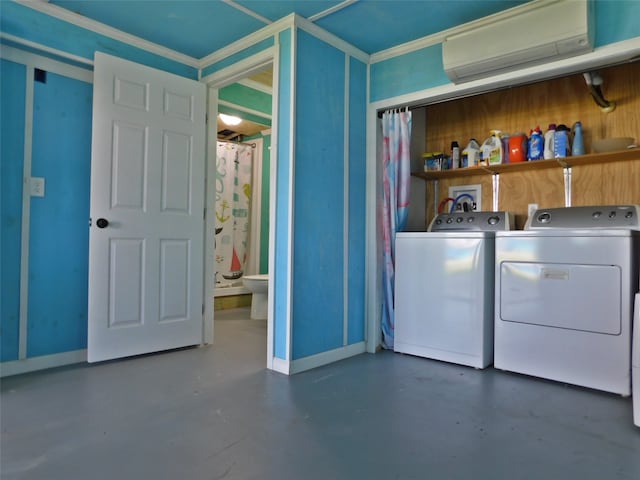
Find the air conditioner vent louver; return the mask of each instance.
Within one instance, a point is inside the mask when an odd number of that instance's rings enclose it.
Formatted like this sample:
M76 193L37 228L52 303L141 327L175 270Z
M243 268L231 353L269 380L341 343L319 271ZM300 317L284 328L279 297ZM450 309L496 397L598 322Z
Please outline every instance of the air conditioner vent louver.
M553 2L541 2L535 7L495 21L495 22L448 37L443 43L443 62L445 71L453 83L459 83L573 56L592 51L594 35L592 7L593 3L586 0L561 0Z

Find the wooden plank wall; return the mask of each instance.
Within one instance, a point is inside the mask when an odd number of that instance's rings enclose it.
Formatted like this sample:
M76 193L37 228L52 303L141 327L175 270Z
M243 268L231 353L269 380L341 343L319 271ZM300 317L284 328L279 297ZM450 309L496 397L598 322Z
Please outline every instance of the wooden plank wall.
M428 106L427 111L426 151L448 151L452 140L457 140L462 148L472 136L482 143L492 128L507 132L527 132L538 125L545 131L549 123L563 123L570 127L579 119L583 124L586 153L591 153L592 139L628 136L640 141L640 61L599 70L604 79L602 89L605 99L616 102L616 110L604 114L591 97L581 74L556 79ZM640 204L640 150L638 160L572 167L572 205L582 205L629 203ZM517 228L522 228L526 219L528 203L536 203L541 207L553 207L564 206L564 190L563 169L559 168L528 170L500 174L499 209L516 213ZM446 198L449 185L482 184L482 209L490 211L492 204L492 175L443 178L439 182L439 199ZM433 218L434 206L434 188L427 188L427 222Z

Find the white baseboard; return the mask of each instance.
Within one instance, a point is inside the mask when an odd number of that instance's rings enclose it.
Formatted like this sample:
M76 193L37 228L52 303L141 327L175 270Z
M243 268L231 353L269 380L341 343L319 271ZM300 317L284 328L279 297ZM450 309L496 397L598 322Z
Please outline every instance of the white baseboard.
M0 364L0 377L4 377L62 366L78 363L83 363L87 361L87 349L27 358L27 359L4 362Z
M290 374L298 373L318 367L354 356L366 352L366 346L365 342L360 342L355 344L350 345L329 351L291 361L290 370Z
M290 361L282 359L277 357L273 357L272 362L271 369L277 372L282 373L286 375L290 375Z

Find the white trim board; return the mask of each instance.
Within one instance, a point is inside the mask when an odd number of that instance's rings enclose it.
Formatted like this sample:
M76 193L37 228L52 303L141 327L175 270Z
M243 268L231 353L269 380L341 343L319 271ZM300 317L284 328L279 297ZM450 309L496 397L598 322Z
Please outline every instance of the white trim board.
M260 117L271 120L273 115L256 110L251 109L235 103L222 100L218 99L218 105L229 107L246 113Z
M51 54L78 63L85 64L91 67L93 66L93 60L76 55L57 49L46 46L42 44L24 39L4 32L0 32L0 38L1 38L22 46ZM9 48L11 47L7 46L5 47Z
M350 56L345 53L344 107L343 136L343 273L343 346L348 345L349 313L349 232L350 192L349 188L350 182L349 169L350 165L349 158L350 138L349 131L351 123L350 120Z
M272 127L262 132L264 136L266 131L271 137L270 154L269 191L269 223L268 246L268 273L275 272L275 243L276 221L276 195L277 183L278 129L277 122L272 122ZM272 286L268 291L267 299L268 305L267 340L267 369L275 369L273 352L274 348L274 323L275 319L274 304L274 289ZM273 118L278 119L279 107L279 88L280 80L279 73L280 69L279 38L276 34L275 39L273 61L273 91L276 92L272 97L272 114ZM272 275L271 280L271 285L276 284Z
M355 344L349 345L325 352L294 360L290 362L289 374L295 374L352 357L366 352L365 342L360 342Z
M93 71L91 70L71 65L33 53L24 51L17 48L5 45L0 45L0 58L31 67L36 68L74 79L89 83L93 83Z
M8 361L0 363L0 377L4 377L57 367L80 363L85 363L87 360L87 349L79 350L54 354L27 358L22 360Z

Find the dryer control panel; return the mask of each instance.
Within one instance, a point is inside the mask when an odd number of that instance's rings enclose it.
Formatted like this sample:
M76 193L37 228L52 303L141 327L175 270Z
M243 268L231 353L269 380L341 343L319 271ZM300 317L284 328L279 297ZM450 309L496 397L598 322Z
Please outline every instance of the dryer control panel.
M503 211L494 212L482 211L473 211L469 212L463 212L445 213L437 215L428 227L428 232L465 231L502 231L511 230L514 224L512 213Z
M526 221L525 230L558 229L623 229L640 230L640 205L605 205L601 206L588 206L566 207L536 210Z

